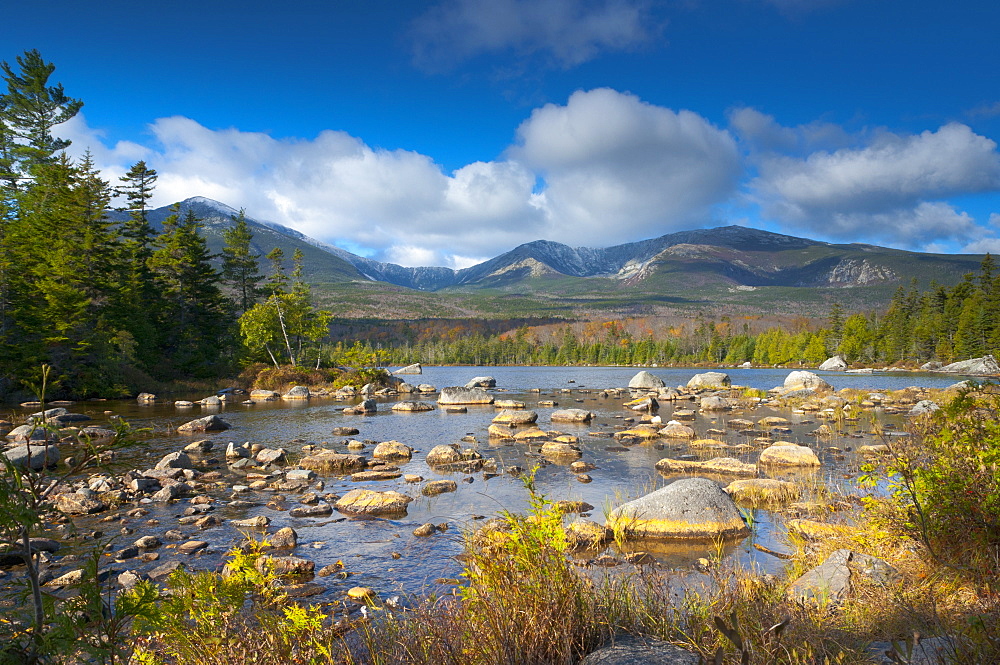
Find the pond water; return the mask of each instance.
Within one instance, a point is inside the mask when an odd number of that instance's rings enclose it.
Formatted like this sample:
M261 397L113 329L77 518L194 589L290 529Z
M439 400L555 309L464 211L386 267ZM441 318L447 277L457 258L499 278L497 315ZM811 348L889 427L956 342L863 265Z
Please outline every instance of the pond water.
M398 440L417 449L411 462L399 465L403 473L421 475L426 481L447 478L457 481L458 491L431 497L421 497L419 486L398 480L357 483L347 478L325 477L322 492L341 495L357 487L399 491L414 497L404 518L361 520L335 514L325 518L291 518L286 511L266 507L274 491L250 491L237 498L256 504L249 508L228 508L232 485L245 482L237 475L227 476L225 484L208 491L217 498L215 514L226 520L265 515L271 520L270 532L287 525L297 529L300 544L294 554L314 561L317 569L341 560L351 575L347 580L323 579L329 590L317 599L336 598L349 586L368 585L380 593L419 593L440 588L460 573L461 534L502 510L521 511L528 505L522 481L502 471L509 466L538 467L536 488L553 500L582 500L594 506L589 518L602 524L609 509L674 481L659 474L653 467L660 458L693 455L703 459L730 455L752 463L760 451L698 450L684 442L665 440L623 447L608 436L640 416L621 407L625 399L598 395L605 388L625 388L636 368L567 367L425 367L423 375L401 377L412 383L429 383L439 388L464 384L477 375L496 378L496 398L519 400L538 413L538 427L579 436L583 460L595 464L590 483L581 483L566 464L546 462L534 446L489 441L487 429L498 410L492 406L468 406L468 413L449 413L439 409L423 413L393 413L390 404L409 397L380 398L376 415L346 416L340 411L352 403L325 398L302 402L268 402L251 405L232 404L215 411L233 428L206 437L177 435L176 426L210 412L200 407L179 409L169 400L142 407L134 402L80 402L69 408L92 416L98 425L117 415L138 427L152 428L140 445L119 455L114 470L151 468L163 455L199 438L211 438L217 446L211 455L224 461L225 445L230 441L281 447L296 455L307 442L347 453L346 439L330 434L335 426L356 426L361 432L354 439L374 441ZM666 423L674 409L693 408L697 414L691 425L702 439L709 428L727 432L710 436L733 446L746 438L725 424L732 417L756 420L772 414L790 419L791 427L778 438L814 447L823 464L819 470L796 476L806 489L803 500L829 489L851 492L861 461L853 452L858 446L878 442L872 432L873 417L867 411L845 425L842 435L821 441L808 433L823 423L813 414L764 407L721 414L698 413L694 402L662 403L659 414ZM74 519L79 529L100 531L105 539L126 528L133 532L116 538L113 549L124 547L142 535L179 528L189 538L209 541L209 549L193 559L161 547L159 561L144 564L135 559L115 566L143 570L180 556L190 568L218 568L227 549L239 543L244 535L227 523L203 530L176 522L189 503L184 499L175 504L146 504L151 513L138 519L124 516L134 505L123 506L118 512ZM817 372L835 387L883 391L915 386L943 388L957 381L954 376L908 373L849 374ZM487 480L482 473L438 473L423 462L425 454L435 445L455 443L476 449L483 457L496 459L500 474ZM745 541L727 545L727 556L772 571L782 562L752 547L754 542L782 550L780 522L768 511L755 509L753 534ZM789 369L726 369L734 385L763 389L781 385ZM661 564L683 570L711 551L710 545L653 548ZM550 413L558 408L585 408L596 415L589 425L550 423ZM683 385L701 369L650 369L669 385ZM449 525L447 532L416 538L412 530L426 522ZM902 417L877 414L878 422L901 425ZM295 492L287 492L287 506L299 503ZM556 401L558 406L536 406L540 400ZM421 399L432 404L436 395Z

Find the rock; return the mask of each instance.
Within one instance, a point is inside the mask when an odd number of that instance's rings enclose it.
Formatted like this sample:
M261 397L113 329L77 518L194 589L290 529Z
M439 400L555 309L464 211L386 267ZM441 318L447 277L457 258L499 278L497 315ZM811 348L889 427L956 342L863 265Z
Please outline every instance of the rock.
M127 590L131 589L141 581L150 579L147 575L130 570L126 570L117 576L116 581L123 590Z
M547 432L536 427L534 427L520 431L514 434L515 441L524 443L525 442L533 442L544 441L550 438L550 436Z
M382 469L361 471L353 474L350 476L352 482L358 482L379 481L392 480L401 477L401 472L393 466L393 470Z
M431 523L425 523L413 530L413 535L417 537L427 537L434 534L437 530L436 526Z
M392 372L392 374L397 375L417 375L422 374L422 367L420 363L415 363L399 369Z
M364 489L356 489L349 492L335 502L334 506L339 511L346 514L371 516L376 515L401 515L406 513L406 506L413 498L394 491L380 492Z
M314 471L319 474L332 475L344 475L367 468L367 461L363 456L337 453L332 451L322 450L309 456L302 458L298 465L305 469Z
M277 401L280 397L280 393L272 390L255 389L250 392L250 399L253 401Z
M717 396L710 396L700 399L700 409L703 411L723 411L732 409L732 404L725 398Z
M437 392L436 387L430 384L423 383L425 384L419 384L415 387L418 393L432 393Z
M193 468L190 458L185 452L174 452L166 455L155 465L154 469L167 469L171 468L182 469L189 469Z
M435 496L444 493L454 492L457 491L457 482L450 480L438 480L427 483L421 490L421 494L425 496Z
M255 458L260 463L266 465L284 466L287 462L287 452L282 448L272 449L266 448L259 451Z
M494 397L481 388L475 387L471 388L461 387L446 387L442 389L437 401L440 404L448 405L487 404L493 404Z
M563 460L578 459L582 454L580 449L576 444L554 441L545 441L541 447L540 452L546 458Z
M301 506L289 510L288 515L295 518L304 517L321 517L331 515L333 511L333 507L329 504L325 503L320 503L315 505Z
M377 402L373 399L365 399L356 406L344 408L342 412L345 415L365 415L375 413L377 412Z
M663 474L687 473L692 474L701 473L755 477L758 473L757 466L744 463L737 459L728 457L723 457L702 461L688 461L665 458L658 461L655 466L656 470Z
M836 355L829 358L821 364L818 368L821 371L843 371L848 369L848 365L844 358L840 355Z
M83 580L85 570L81 569L77 569L60 576L45 583L45 586L68 586L78 584Z
M296 531L290 527L283 527L267 538L267 540L273 548L280 548L291 549L296 547L298 542L298 536Z
M788 587L787 593L790 598L798 602L809 602L825 608L838 605L851 591L852 584L862 579L866 582L886 586L896 578L898 573L890 564L878 558L841 549L834 552L818 566L806 572Z
M800 495L800 488L793 482L771 479L757 478L734 480L725 489L737 503L757 507L764 507L777 505L798 499Z
M147 572L151 580L158 581L162 580L168 577L176 570L185 568L184 564L177 560L173 560L164 563Z
M223 431L231 428L230 424L224 421L216 415L210 415L186 423L179 426L177 431L181 433L203 432L210 431Z
M287 400L310 400L311 394L307 386L294 386L286 393L282 395L282 399Z
M494 407L504 409L523 409L527 406L525 403L520 401L507 399L494 400Z
M505 425L490 424L487 431L489 439L510 440L514 440L514 430Z
M162 544L159 538L153 535L148 535L139 538L134 543L135 546L140 549L154 549L158 547Z
M660 437L668 438L691 439L695 438L696 434L692 428L681 424L672 422L667 424L664 428L660 429L658 433Z
M61 512L71 515L83 515L96 513L106 510L107 506L101 501L80 492L70 492L56 495L55 500L57 509Z
M571 463L570 468L571 472L576 473L585 473L593 470L597 468L594 464L589 462L578 461Z
M147 404L153 402L157 399L156 395L151 393L143 392L138 395L136 399L138 403L143 404Z
M425 461L430 466L436 466L456 462L462 459L461 454L457 446L445 445L438 445L431 449L427 454Z
M335 427L331 430L331 434L338 436L354 436L360 433L358 429L354 427Z
M912 406L907 415L913 417L928 414L940 410L941 407L936 403L930 400L921 400Z
M537 421L538 416L536 412L531 410L520 410L504 409L492 419L492 423L497 424L503 424L511 426L515 426L533 424Z
M465 386L465 388L492 388L496 386L496 382L495 378L488 376L481 376L471 379Z
M203 406L208 407L221 407L223 402L218 396L211 396L202 399L198 402Z
M290 469L285 471L285 478L289 481L310 481L316 478L316 474L314 471L307 469Z
M233 442L229 442L226 449L225 455L228 460L245 459L252 457L252 451L248 442L241 444L237 444Z
M792 443L779 441L762 451L758 461L758 465L812 467L820 467L820 461L814 451L807 447Z
M658 389L666 386L664 381L647 371L644 370L639 372L631 378L627 387L631 389Z
M205 541L194 540L190 540L178 546L177 551L183 554L192 554L200 550L205 549L209 546L209 543Z
M784 391L809 390L815 392L828 392L833 390L833 387L827 382L814 373L806 371L792 371L786 378L783 384Z
M258 567L262 569L266 566L270 566L274 573L280 576L295 575L308 575L314 572L315 566L313 561L298 557L292 556L263 556L258 563Z
M747 535L749 531L735 502L716 482L702 478L686 478L674 482L641 498L624 504L613 511L608 520L609 527L630 537L665 539L710 539L720 537L741 537Z
M198 454L204 454L210 452L214 447L213 441L209 439L198 440L187 445L183 448L184 452Z
M836 527L827 523L814 520L802 519L793 519L786 522L786 528L789 533L796 534L806 539L813 540L822 540L837 536L841 531Z
M707 372L694 375L685 386L690 389L724 389L731 387L731 380L728 374L721 372Z
M59 438L57 434L49 431L40 425L26 424L17 427L11 430L6 436L9 441L16 442L36 442L55 441Z
M270 519L262 514L254 517L240 520L231 520L230 525L240 528L246 528L263 529L270 525Z
M596 650L579 661L579 665L697 665L702 662L698 655L669 643L649 638L627 636L616 638L615 643Z
M579 519L568 525L566 533L570 548L575 550L588 549L596 551L601 550L611 536L607 528L591 520Z
M55 465L60 459L60 452L55 444L42 444L22 445L0 452L0 456L5 458L16 468L23 470L28 468L37 471L49 466Z
M395 404L391 407L391 411L404 412L425 412L434 410L434 406L425 402L415 401L403 401Z
M631 410L641 412L647 412L651 413L657 411L659 407L657 400L653 397L648 396L642 397L626 402L623 406Z
M362 587L353 587L347 591L347 597L354 601L363 602L374 599L376 596L375 592L370 588L366 587Z
M952 373L968 375L983 376L995 375L1000 374L1000 367L995 359L993 355L987 355L980 358L957 362L942 367L934 371L945 373Z
M372 452L372 457L379 460L396 461L407 461L411 459L414 449L398 441L392 440L393 441L382 442L377 445Z
M759 419L757 423L761 428L786 427L790 426L790 422L785 418L776 416L770 416Z
M593 412L583 409L570 408L572 409L561 409L553 412L550 416L551 422L589 423L594 417Z

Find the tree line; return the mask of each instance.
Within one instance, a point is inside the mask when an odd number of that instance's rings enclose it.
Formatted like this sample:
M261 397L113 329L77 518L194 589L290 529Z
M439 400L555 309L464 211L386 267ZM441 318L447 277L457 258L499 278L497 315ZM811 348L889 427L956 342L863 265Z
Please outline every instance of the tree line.
M666 335L634 335L619 321L609 321L581 333L568 323L554 330L523 326L504 334L431 335L384 346L374 340L367 340L365 349L382 354L388 364L426 363L431 364L510 365L661 365L694 363L776 365L816 365L837 354L853 365L916 365L932 361L947 363L1000 352L1000 278L993 257L985 256L978 275L969 273L960 283L950 288L932 282L927 291L899 287L885 311L846 313L839 304L834 303L825 322L800 321L797 326L773 326L761 331L752 331L747 323L740 327L724 316L717 321L699 314L686 326L675 327Z
M0 393L30 385L42 364L53 367L57 392L78 397L126 395L150 381L223 377L239 362L265 356L295 364L319 337L325 336L329 315L312 308L308 287L301 280L301 256L295 256L291 276L285 274L284 258L279 249L268 255L272 269L267 280L259 273L258 257L250 250L252 237L242 211L226 232L221 274L215 265L194 212L175 209L156 230L150 222L149 207L158 173L139 160L114 184L102 178L89 154L75 161L64 152L71 142L53 135L58 125L74 118L84 103L66 94L62 85L49 82L55 68L34 49L0 66L6 89L0 96L0 369Z

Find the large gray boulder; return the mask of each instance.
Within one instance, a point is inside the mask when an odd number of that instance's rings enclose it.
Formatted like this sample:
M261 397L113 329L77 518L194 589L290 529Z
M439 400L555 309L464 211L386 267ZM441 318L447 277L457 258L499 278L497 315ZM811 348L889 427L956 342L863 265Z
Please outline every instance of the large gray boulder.
M729 388L731 385L731 380L728 374L721 372L705 372L693 376L686 385L687 388L694 389L716 389Z
M944 373L952 373L979 376L987 376L1000 374L1000 367L993 355L987 355L980 358L957 362L942 367L936 371Z
M6 436L9 441L16 442L36 442L55 441L59 438L56 433L46 430L43 426L39 425L26 424L17 427L10 431Z
M910 416L916 416L928 414L940 410L940 406L932 400L921 400L912 406L907 415Z
M586 423L591 421L594 416L593 412L583 409L572 408L570 409L562 409L553 411L550 417L551 422L569 422Z
M494 397L481 388L475 387L471 388L461 387L446 387L441 390L437 403L448 405L485 404L490 404L494 402Z
M818 368L820 371L844 371L849 367L843 356L835 355L822 363Z
M784 391L810 390L814 392L828 392L833 390L833 386L814 373L806 371L792 371L786 378L783 385Z
M286 393L282 395L282 399L287 400L308 400L312 396L307 386L294 386Z
M392 372L392 374L397 375L418 375L422 374L422 367L420 363L415 363L399 369Z
M494 377L486 376L478 376L470 380L465 386L467 388L492 388L496 386L496 381Z
M608 520L608 526L630 537L662 539L690 539L703 540L721 537L744 537L749 531L740 511L732 498L716 482L703 478L688 478L680 480L635 500L625 503L613 511Z
M29 468L36 471L55 464L60 460L60 453L55 444L34 444L30 446L23 445L3 451L0 455L5 458L16 468L23 470Z
M658 389L666 386L664 381L647 371L644 370L639 372L629 381L628 388L633 389Z

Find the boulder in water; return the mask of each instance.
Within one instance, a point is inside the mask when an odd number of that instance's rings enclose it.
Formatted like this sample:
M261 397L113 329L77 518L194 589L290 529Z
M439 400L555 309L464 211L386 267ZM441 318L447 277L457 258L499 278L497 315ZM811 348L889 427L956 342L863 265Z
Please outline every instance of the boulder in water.
M715 482L704 478L686 478L678 481L619 507L612 512L608 521L611 528L630 537L666 539L711 539L719 537L741 537L747 535L749 531L738 508L732 498Z

